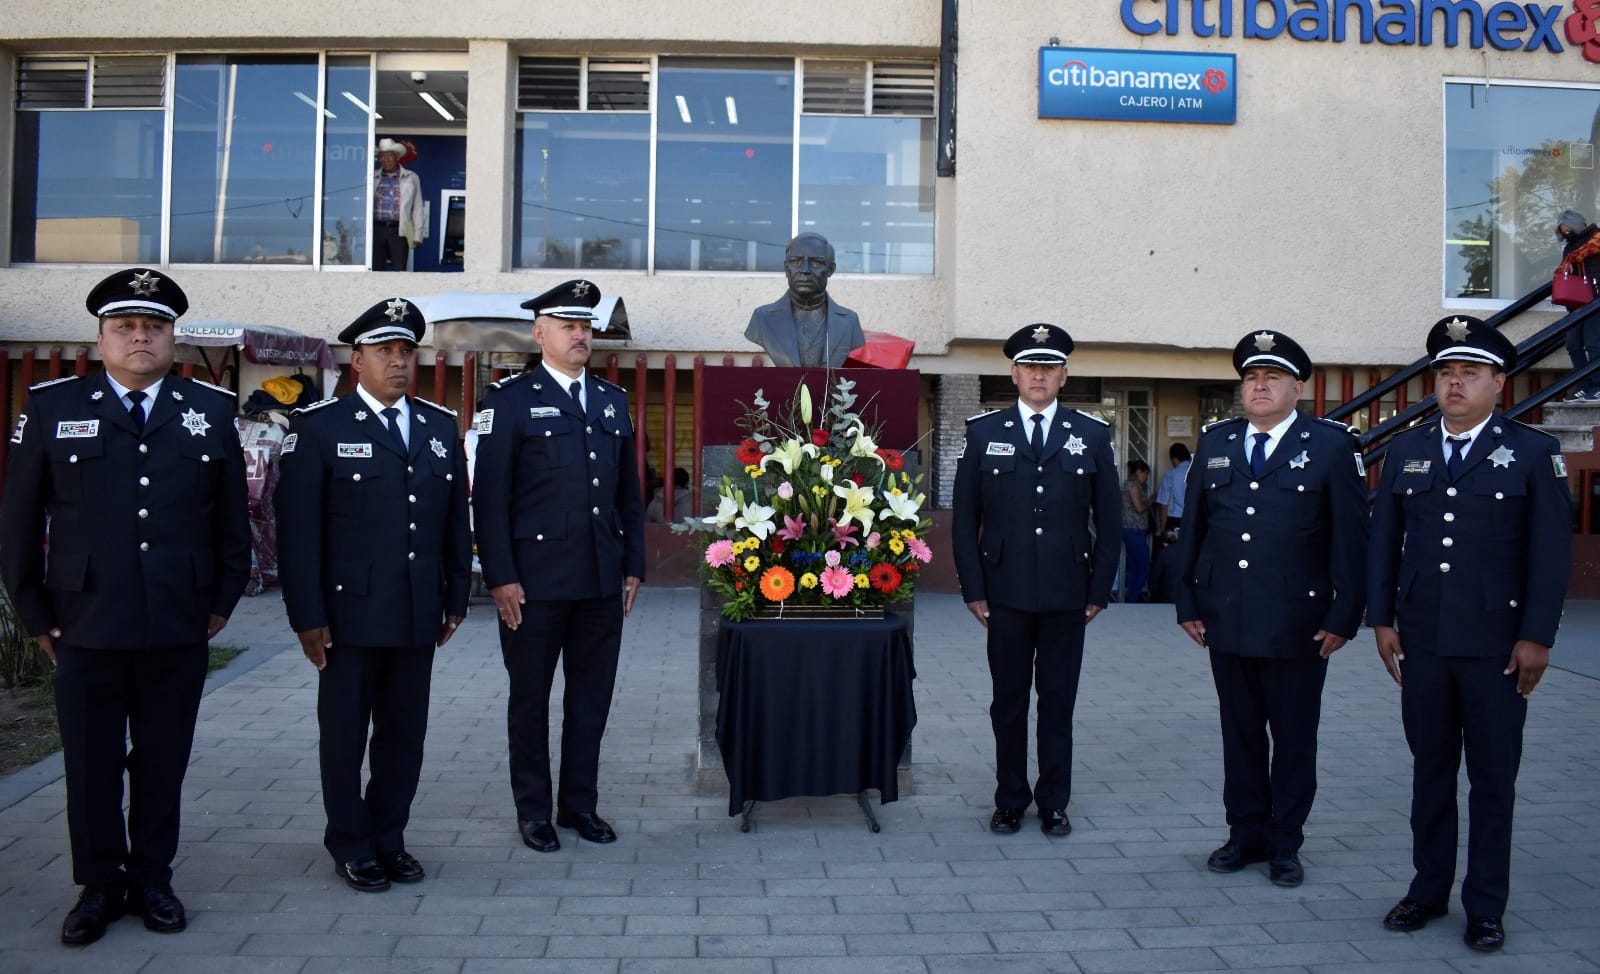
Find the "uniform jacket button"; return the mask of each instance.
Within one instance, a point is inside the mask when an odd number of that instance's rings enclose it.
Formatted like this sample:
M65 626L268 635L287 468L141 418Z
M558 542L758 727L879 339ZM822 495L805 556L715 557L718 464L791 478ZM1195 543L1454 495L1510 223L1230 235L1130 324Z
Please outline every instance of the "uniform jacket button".
M1449 547L1453 546L1453 539L1449 537L1442 538L1442 546Z
M415 552L408 552L408 560L415 560L416 555Z
M137 511L139 518L147 518L149 513L147 509L142 508Z
M1448 512L1443 515L1443 520L1448 523L1455 521L1455 516L1452 512Z
M543 541L545 537L541 534L536 534L536 541Z
M448 472L444 478L448 481L453 481L453 474Z
M1514 608L1518 606L1518 601L1514 599L1509 601L1509 607Z
M355 482L359 482L362 478L362 475L359 473L357 473L352 476L352 480Z
M1250 566L1248 560L1242 559L1238 561L1238 567L1242 569L1246 569Z
M592 481L592 486L596 487L600 487L600 482L598 478L594 478Z
M1254 506L1245 508L1245 514L1253 516L1256 512Z
M1457 488L1453 487L1449 487L1446 491L1447 496L1453 497L1457 496ZM1408 493L1410 492L1408 489Z
M1440 563L1439 568L1442 573L1447 573L1451 570L1451 566L1448 562Z
M588 455L589 459L594 460L598 458L595 452L591 451Z
M148 454L148 445L143 443L139 444L139 452L142 454Z
M342 584L336 584L333 589L337 592L342 592Z
M1241 534L1241 541L1247 542L1251 541L1251 535L1247 532Z
M150 482L148 476L141 476L139 482L141 486L148 486Z
M1044 533L1042 527L1040 528L1036 528L1035 531L1036 535L1041 535Z
M69 463L74 463L78 462L78 456L75 454L71 454L69 457Z
M600 514L598 507L592 507L592 514L596 516Z
M1251 490L1258 490L1260 486L1259 482L1251 482L1249 486Z
M410 494L412 495L408 495L408 503L416 503L416 498L414 494Z
M140 547L141 552L147 552L150 550L150 546L148 542L141 542Z

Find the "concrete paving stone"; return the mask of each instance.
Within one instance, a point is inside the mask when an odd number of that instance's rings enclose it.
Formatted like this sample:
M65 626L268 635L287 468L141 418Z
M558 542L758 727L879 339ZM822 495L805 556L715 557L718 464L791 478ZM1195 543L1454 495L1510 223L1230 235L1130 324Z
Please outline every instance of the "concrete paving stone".
M431 957L454 958L478 957L515 958L546 956L547 944L554 938L533 934L505 935L407 935L391 938L396 940L395 955L405 957Z
M1152 974L1166 972L1225 970L1228 965L1208 948L1164 948L1136 950L1086 950L1073 952L1071 957L1084 974Z
M1016 932L993 932L990 938L999 953L1030 953L1132 949L1138 946L1125 930L1118 928L1076 928L1063 930Z
M1116 909L1094 908L1090 909L1054 909L1044 911L1043 916L1053 929L1068 930L1091 928L1128 928L1171 926L1185 922L1179 911L1168 908L1124 908Z
M750 915L636 915L626 917L623 932L629 935L666 935L689 934L703 937L707 935L726 936L763 936L771 932L767 917ZM593 921L593 917L572 917L564 919Z
M773 915L766 917L770 933L779 935L877 933L909 933L913 931L909 917L903 914L882 913L835 914L801 914ZM942 913L925 915L930 918L962 916L961 914Z
M938 954L991 954L995 949L990 938L981 934L967 933L915 933L911 934L845 934L845 943L850 955L915 955Z
M310 957L301 970L301 974L459 974L463 966L462 958L442 958L400 957Z
M657 895L648 896L623 894L614 896L560 896L556 914L577 915L689 915L695 913L696 903L694 898L687 896Z
M926 974L928 968L922 959L913 957L851 957L847 958L777 958L775 964L776 974Z
M252 933L301 933L320 934L333 932L340 917L336 914L306 912L244 912L197 908L192 903L186 902L189 931L207 932Z
M483 917L477 933L512 936L528 934L545 935L619 935L625 932L625 923L628 918L620 915L596 915L588 914L554 915L543 914L527 915L504 914Z
M699 957L799 957L845 956L846 952L844 935L699 935L697 939Z
M285 934L269 933L249 933L238 952L242 954L265 956L277 956L374 958L389 957L393 952L397 937L374 934L351 935L335 934L311 934L307 933Z
M152 956L149 952L116 953L103 946L104 941L81 951L68 950L58 945L52 948L8 947L0 950L0 969L13 974L80 974L91 966L97 974L130 974L139 970L151 960ZM100 947L91 960L85 955L93 947Z
M1462 974L1495 974L1513 969L1506 962L1514 961L1516 974L1591 974L1597 969L1593 962L1576 953L1571 952L1531 954L1513 950L1508 941L1508 947L1497 955L1472 955L1451 960L1451 966Z
M898 895L842 895L835 897L838 912L847 914L880 912L901 913L923 913L966 912L974 909L966 896L952 894L902 894Z
M918 933L955 932L982 932L995 933L1015 931L1047 931L1053 929L1042 913L1029 911L1010 912L913 914L909 917L913 930Z
M1080 974L1081 970L1069 955L1053 954L1031 954L1025 955L990 956L970 955L934 955L924 959L930 974Z
M692 959L628 958L621 961L620 970L624 974L700 974L705 971L711 974L766 974L773 969L773 959L762 957L728 958L697 957Z
M697 956L695 937L687 935L647 935L643 936L551 936L545 956L553 958L663 958Z
M621 967L616 959L585 959L565 958L558 960L523 958L466 958L459 966L460 974L616 974Z
M501 879L497 881L496 892L507 895L553 895L561 897L610 897L625 896L630 893L630 882L626 880L606 880L559 878L539 879Z
M688 863L638 863L630 856L626 859L615 861L584 861L571 863L570 876L575 879L615 879L637 881L644 879L659 881L674 880L681 881L724 878L730 880L742 878L718 870L719 875L713 876L702 875L704 868L700 864Z
M1321 963L1336 963L1365 960L1365 956L1347 943L1339 942L1308 942L1302 943L1267 945L1223 945L1211 949L1233 968L1293 965L1309 966Z
M296 974L305 967L307 959L302 957L276 957L242 956L235 954L199 954L166 956L164 951L160 959L154 959L141 970L141 974L212 974L225 971L229 974Z
M693 875L697 878L706 880L723 879L731 880L752 879L785 879L822 878L829 873L829 864L818 862L765 862L757 860L748 862L707 862L672 864L658 863L654 865L675 867L681 865L693 866ZM948 867L943 870L948 875Z
M402 915L348 914L336 917L332 932L338 934L378 934L386 936L419 935L469 935L479 932L485 918L473 915L414 914ZM511 931L495 931L483 930L484 933L505 933Z
M1268 944L1275 942L1274 937L1261 926L1253 924L1214 924L1159 927L1143 927L1130 931L1138 946L1148 948L1177 947L1213 947L1233 945Z

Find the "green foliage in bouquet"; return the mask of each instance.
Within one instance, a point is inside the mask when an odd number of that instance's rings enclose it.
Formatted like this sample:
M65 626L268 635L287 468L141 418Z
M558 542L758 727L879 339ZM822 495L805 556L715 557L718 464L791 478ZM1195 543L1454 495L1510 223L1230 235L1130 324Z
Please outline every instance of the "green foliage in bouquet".
M867 424L857 412L853 380L839 379L814 425L812 398L805 385L779 412L758 393L738 425L746 433L735 454L744 465L744 478L725 477L718 491L718 510L696 527L709 535L704 554L708 585L725 599L723 615L736 621L748 618L764 607L779 605L874 607L910 598L920 571L933 557L925 538L932 523L919 515L925 496L917 491L922 479L905 473L902 453L877 445L881 427Z

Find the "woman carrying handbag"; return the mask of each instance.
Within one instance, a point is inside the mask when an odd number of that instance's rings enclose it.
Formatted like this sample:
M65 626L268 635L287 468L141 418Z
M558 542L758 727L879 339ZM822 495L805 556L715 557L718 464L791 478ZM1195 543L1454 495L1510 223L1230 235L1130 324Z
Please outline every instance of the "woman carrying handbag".
M1581 307L1596 299L1595 282L1600 279L1600 230L1576 210L1568 209L1561 213L1556 228L1557 235L1563 242L1563 256L1556 269L1552 285L1552 302L1568 309ZM1580 327L1569 330L1566 336L1566 347L1575 370L1600 357L1600 322L1590 320ZM1600 372L1586 380L1566 398L1568 402L1600 401Z

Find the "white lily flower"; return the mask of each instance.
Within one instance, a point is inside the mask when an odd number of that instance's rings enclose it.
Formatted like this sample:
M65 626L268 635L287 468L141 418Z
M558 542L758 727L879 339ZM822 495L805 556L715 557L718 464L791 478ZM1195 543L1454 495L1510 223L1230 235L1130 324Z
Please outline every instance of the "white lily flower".
M861 524L863 532L870 532L876 515L871 506L875 490L870 486L856 486L851 482L834 486L833 493L845 501L844 509L838 518L838 523L843 526L854 520Z
M732 496L722 495L719 500L719 504L716 514L702 519L705 524L725 527L733 523L739 512L738 504Z
M854 430L850 431L847 436L851 441L850 452L852 456L871 458L883 465L883 458L877 454L878 446L867 434L864 424L858 422Z
M825 463L821 465L819 472L822 480L826 483L832 483L834 467L830 464Z
M802 456L813 457L817 455L817 448L809 443L802 444L800 440L792 437L761 459L760 466L764 472L770 463L779 463L786 475L792 475L800 465Z
M776 508L760 505L753 502L744 506L735 522L735 527L764 540L775 528L772 518Z
M882 515L886 518L892 517L905 521L914 523L918 521L920 505L925 501L925 495L921 494L913 495L894 489L884 495L884 502L888 510Z

